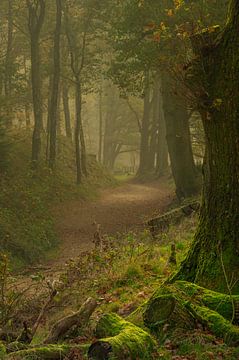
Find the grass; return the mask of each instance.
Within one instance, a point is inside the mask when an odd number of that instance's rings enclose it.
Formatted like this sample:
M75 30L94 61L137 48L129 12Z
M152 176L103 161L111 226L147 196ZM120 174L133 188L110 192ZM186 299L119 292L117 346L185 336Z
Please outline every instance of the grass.
M178 227L172 226L169 231L156 239L152 239L150 233L146 230L141 233L118 234L116 238L109 238L105 237L105 249L102 253L97 249L81 256L77 260L69 262L61 278L63 284L63 291L60 292L59 299L59 303L64 303L68 309L75 309L85 299L90 296L97 297L101 305L98 307L98 314L113 311L121 314L128 313L136 308L146 299L150 296L165 278L176 269L174 265L168 264L168 260L170 255L171 243L175 241L177 247L177 259L179 263L182 259L191 241L194 231L196 223L195 218L190 218ZM185 239L182 239L182 232L184 232Z
M173 241L176 245L177 259L178 265L185 255L194 235L197 224L197 217L190 217L177 226L172 226L168 231L153 240L148 230L138 234L120 234L115 238L105 239L106 250L100 254L97 249L73 262L69 263L61 279L63 284L57 300L57 307L63 306L66 314L77 308L87 297L92 296L97 298L100 304L92 321L92 329L101 314L113 312L125 317L129 315L146 301L169 275L176 270L176 266L169 264L170 246ZM201 360L222 359L235 360L239 358L239 349L229 347L206 330L200 327L188 333L176 333L174 339L166 339L165 344L159 350L159 359L186 360ZM62 315L55 309L50 314L51 324ZM85 335L85 331L79 333L76 331L73 336L80 336ZM92 338L92 333L89 329L88 337ZM45 327L40 330L46 332Z
M113 238L104 237L103 251L96 249L82 255L77 260L69 262L61 275L58 287L59 292L54 304L48 312L46 321L38 330L34 340L35 345L40 342L46 337L48 330L56 320L78 309L87 298L91 296L97 299L99 304L98 308L94 315L88 328L80 331L76 329L68 335L68 339L75 338L79 339L84 338L87 343L93 341L95 324L102 314L112 312L124 317L131 316L140 326L141 322L140 312L134 315L134 311L148 300L154 292L177 267L168 263L172 241L176 244L177 261L178 265L184 257L191 243L197 224L197 217L188 217L178 226L171 226L168 231L153 239L147 230L140 233L119 234ZM169 360L237 360L239 356L239 350L225 345L222 340L217 338L206 329L199 325L194 330L186 333L179 330L175 332L173 338L165 338L164 344L159 344L159 352L158 359ZM21 322L21 317L28 320L28 324L33 324L43 304L47 298L46 293L42 293L43 298L39 296L33 301L23 302L24 306L21 310L20 319L18 314L17 322ZM43 274L38 273L39 277L46 281Z

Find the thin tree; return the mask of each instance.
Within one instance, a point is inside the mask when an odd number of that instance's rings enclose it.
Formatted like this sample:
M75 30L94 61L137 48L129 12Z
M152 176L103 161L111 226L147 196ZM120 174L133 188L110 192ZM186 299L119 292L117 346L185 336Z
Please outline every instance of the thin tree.
M102 82L101 81L99 92L99 139L98 156L98 160L100 164L102 161L102 153L103 135L103 119L102 102L103 90L102 86Z
M150 127L150 110L151 106L150 91L150 85L149 72L147 71L145 75L144 96L144 108L141 126L140 130L141 132L140 149L140 153L139 168L137 174L138 178L144 176L148 174L149 160L149 149Z
M57 130L57 121L58 115L59 95L60 73L60 64L61 62L60 57L61 53L60 48L61 26L62 20L62 4L61 0L56 0L56 24L54 38L54 48L53 52L54 56L53 69L53 75L51 95L51 99L49 115L50 144L49 145L49 167L53 169L55 167L56 157L56 152Z
M69 140L72 141L72 136L71 121L71 117L69 103L69 88L67 84L63 81L62 86L62 99L64 112L65 126L66 135Z
M28 11L28 26L30 35L31 53L31 70L32 92L33 101L34 123L34 127L32 139L32 160L34 163L38 162L40 156L41 146L41 134L43 127L42 104L41 84L40 59L40 48L39 43L41 30L44 22L45 12L45 0L38 0L34 1L30 0L26 0Z
M8 22L7 39L7 47L5 61L5 79L4 83L5 95L8 102L7 113L7 125L10 126L12 125L11 102L12 85L13 65L13 53L12 55L13 49L13 2L12 0L8 0L8 13L7 18Z
M86 156L86 152L84 136L82 120L82 78L81 78L85 63L85 58L86 46L87 34L89 22L89 15L85 20L84 25L84 29L82 35L80 53L79 50L79 46L76 42L80 40L75 36L74 30L71 27L67 5L65 8L65 29L69 47L71 65L71 69L74 77L75 91L75 131L74 135L75 143L76 165L77 175L77 182L79 185L82 181L82 177L83 175L87 176Z

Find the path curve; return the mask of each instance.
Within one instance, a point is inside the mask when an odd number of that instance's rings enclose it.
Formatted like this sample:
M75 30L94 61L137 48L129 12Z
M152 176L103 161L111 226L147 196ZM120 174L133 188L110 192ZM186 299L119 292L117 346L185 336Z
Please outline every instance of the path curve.
M57 230L61 243L57 257L51 261L51 267L61 267L67 260L76 258L82 251L86 251L93 246L93 237L95 230L94 222L101 224L103 234L113 235L119 232L136 231L143 229L143 224L146 218L150 217L155 213L163 213L172 200L173 196L172 191L164 180L146 184L140 184L132 182L123 184L120 186L102 191L99 198L93 201L88 201L76 200L58 205L54 212Z

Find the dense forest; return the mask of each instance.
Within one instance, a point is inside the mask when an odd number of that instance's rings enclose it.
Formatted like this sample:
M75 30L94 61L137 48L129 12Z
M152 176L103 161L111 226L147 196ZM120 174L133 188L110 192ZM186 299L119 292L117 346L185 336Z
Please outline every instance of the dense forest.
M239 0L0 0L0 326L0 359L13 360L141 359L188 360L239 360L239 60Z

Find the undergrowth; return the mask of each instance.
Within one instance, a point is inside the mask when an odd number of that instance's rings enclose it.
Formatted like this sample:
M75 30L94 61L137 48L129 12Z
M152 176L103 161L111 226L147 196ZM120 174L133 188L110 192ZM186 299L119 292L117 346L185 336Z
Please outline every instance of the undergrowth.
M168 231L155 238L146 230L139 233L118 234L115 238L101 235L101 245L98 241L94 249L81 255L78 259L69 261L60 274L54 274L49 278L45 272L32 275L32 281L35 286L34 292L26 293L18 306L21 308L16 312L17 320L11 319L10 325L18 325L20 331L23 321L27 321L30 328L34 323L43 305L47 300L47 283L51 282L57 287L58 293L51 307L47 312L46 317L39 328L33 340L33 344L39 344L45 339L51 326L59 319L77 310L86 299L91 296L97 299L99 305L88 326L80 330L73 328L61 341L65 344L79 344L90 343L94 341L94 329L99 317L103 314L111 312L116 313L124 318L134 319L139 327L141 319L137 320L137 312L133 312L145 303L159 286L165 281L172 272L176 270L178 265L185 255L191 243L197 223L197 217L193 216L186 219L179 225L170 227ZM158 359L169 360L237 360L239 355L238 349L227 346L222 340L217 338L199 323L195 330L188 332L176 331L173 338L166 337L163 343L158 343ZM172 242L175 244L177 265L169 263Z
M63 139L60 145L57 165L54 173L49 169L43 160L36 170L32 170L30 164L30 158L31 148L29 140L29 134L22 133L11 135L10 140L11 151L8 157L8 165L5 170L4 174L0 176L1 189L0 196L0 244L1 250L9 256L11 265L14 270L19 269L22 265L31 264L42 259L59 242L54 228L54 224L51 212L52 205L58 202L72 198L88 198L96 195L99 188L115 184L115 181L96 162L89 159L88 164L89 178L80 186L75 186L75 166L72 146L68 144Z

